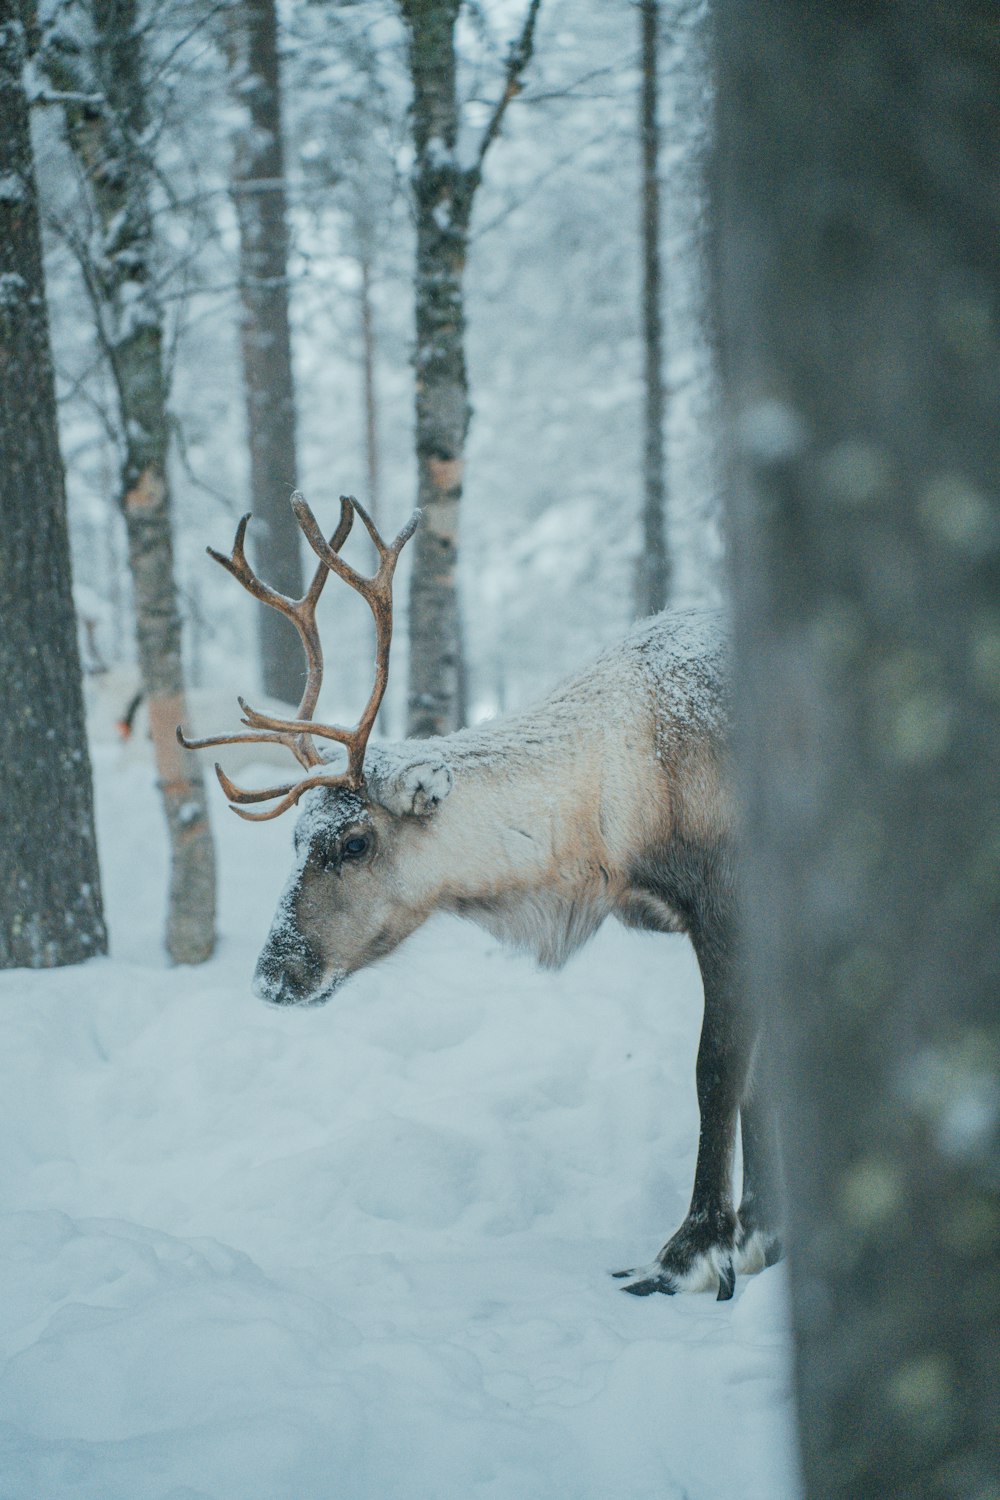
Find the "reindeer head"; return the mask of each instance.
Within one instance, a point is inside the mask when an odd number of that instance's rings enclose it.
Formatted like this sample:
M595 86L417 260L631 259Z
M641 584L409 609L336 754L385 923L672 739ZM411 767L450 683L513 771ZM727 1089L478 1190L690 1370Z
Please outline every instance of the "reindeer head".
M399 554L417 525L416 513L390 546L385 544L364 508L352 498L342 497L340 522L334 535L326 541L304 499L296 493L291 502L299 525L320 562L304 598L293 602L262 582L250 568L243 549L248 516L241 520L230 558L207 549L254 596L285 614L297 626L309 666L303 695L294 719L283 720L256 712L241 698L245 731L189 742L178 727L179 742L188 750L245 741L282 743L295 755L306 774L293 783L254 792L238 789L216 763L216 773L235 813L253 822L273 818L305 798L295 831L296 861L255 971L254 990L262 998L277 1004L316 1004L326 1001L345 977L390 952L423 921L430 910L422 893L398 878L412 844L425 836L428 820L451 788L451 773L441 756L415 745L412 757L394 760L376 749L366 758L367 744L387 685L392 626L392 579ZM314 612L329 573L333 572L359 592L372 609L376 628L376 671L371 698L353 730L313 722L322 680L323 656ZM380 563L372 578L359 574L338 555L358 514L377 548ZM314 736L344 744L348 757L346 770L334 772L315 746ZM248 804L275 802L261 812L246 811Z

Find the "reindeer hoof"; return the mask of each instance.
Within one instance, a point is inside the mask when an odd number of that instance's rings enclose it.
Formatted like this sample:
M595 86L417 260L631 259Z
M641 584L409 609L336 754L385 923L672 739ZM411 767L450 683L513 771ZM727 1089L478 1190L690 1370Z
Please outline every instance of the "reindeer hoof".
M783 1249L780 1235L770 1228L751 1228L741 1224L734 1252L733 1259L737 1273L751 1275L776 1264L782 1257Z
M735 1273L731 1259L719 1268L719 1286L716 1301L727 1301L733 1297L735 1288Z
M662 1292L666 1298L672 1298L675 1289L670 1282L670 1277L665 1277L661 1271L656 1277L640 1277L640 1281L630 1281L622 1288L622 1292L628 1292L634 1298L651 1298L653 1292Z
M643 1297L658 1293L673 1296L679 1289L673 1277L656 1261L648 1266L628 1269L609 1273L616 1279L628 1281L621 1289L632 1295Z
M673 1237L651 1264L613 1273L615 1277L629 1282L622 1288L633 1295L644 1296L657 1292L667 1295L701 1292L714 1293L720 1302L733 1299L737 1272L744 1269L728 1225L723 1225L720 1232L712 1233L717 1227L689 1220Z

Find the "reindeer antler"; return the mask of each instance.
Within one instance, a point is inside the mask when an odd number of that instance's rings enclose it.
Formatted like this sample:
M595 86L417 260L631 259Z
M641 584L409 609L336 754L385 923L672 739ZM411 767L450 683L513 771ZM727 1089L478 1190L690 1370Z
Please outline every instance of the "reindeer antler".
M320 562L306 594L300 600L291 600L259 579L246 560L244 542L249 515L241 518L230 558L208 547L208 553L255 597L285 614L297 628L305 651L308 671L303 695L293 719L283 719L260 713L238 698L247 731L188 741L178 725L177 738L186 750L240 742L268 742L285 744L309 773L324 763L311 737L327 738L346 745L349 761L345 772L312 774L282 786L253 791L239 789L215 763L216 774L234 812L250 821L264 821L279 815L315 786L348 786L356 789L362 784L365 749L387 686L392 629L392 579L400 552L416 528L420 513L416 511L391 545L385 544L365 509L352 497L341 496L341 517L335 533L327 542L303 496L295 491L290 500L299 525ZM362 595L372 609L376 630L376 670L372 693L356 727L350 729L316 723L312 720L322 683L323 657L315 615L320 595L331 570ZM338 555L358 514L378 551L379 565L371 579L357 572ZM258 814L243 811L244 805L280 798L276 806Z

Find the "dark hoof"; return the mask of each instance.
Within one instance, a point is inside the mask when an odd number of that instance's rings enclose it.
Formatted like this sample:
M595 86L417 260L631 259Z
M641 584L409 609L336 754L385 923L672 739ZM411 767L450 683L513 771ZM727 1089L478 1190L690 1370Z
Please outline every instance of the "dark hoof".
M727 1301L733 1297L735 1288L735 1272L730 1260L721 1268L719 1274L719 1287L717 1295L717 1301Z
M627 1284L621 1289L634 1296L644 1297L657 1293L674 1296L675 1289L666 1276L659 1276L647 1277L638 1281Z

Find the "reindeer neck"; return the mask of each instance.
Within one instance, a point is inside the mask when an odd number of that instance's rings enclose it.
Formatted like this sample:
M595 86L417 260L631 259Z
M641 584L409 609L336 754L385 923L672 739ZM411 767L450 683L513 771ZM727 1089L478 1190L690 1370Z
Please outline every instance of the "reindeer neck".
M454 773L454 788L435 814L434 861L435 905L460 907L465 902L487 901L556 884L568 886L601 863L599 844L600 756L595 746L582 743L578 725L527 716L492 726L458 733L436 742Z

